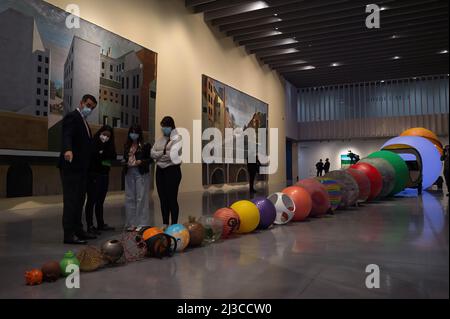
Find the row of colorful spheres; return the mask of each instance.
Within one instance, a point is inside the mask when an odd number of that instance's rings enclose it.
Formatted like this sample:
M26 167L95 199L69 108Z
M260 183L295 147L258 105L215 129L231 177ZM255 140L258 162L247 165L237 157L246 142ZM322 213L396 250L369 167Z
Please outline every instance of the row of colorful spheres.
M220 238L227 238L234 232L243 234L252 232L257 229L265 230L274 224L281 225L293 221L302 221L310 217L320 217L331 211L355 205L359 203L392 196L404 190L409 179L410 172L405 160L393 150L413 149L420 157L423 189L430 187L438 177L442 169L440 158L443 152L442 145L434 133L424 128L413 128L404 132L398 137L391 139L382 146L382 150L371 154L366 158L344 170L336 170L328 173L323 177L309 178L301 180L295 185L273 194L266 198L256 198L251 201L243 200L235 202L231 207L218 209L212 216L202 216L198 222L191 217L188 223L171 225L164 232L174 238L177 244L176 251L183 251L187 247L196 247L216 241ZM32 285L40 284L44 281L55 281L62 275L67 277L66 267L70 264L80 264L73 252L68 252L60 262L48 262L42 268L26 272L25 276L27 284ZM152 227L143 232L142 239L146 241L163 232L162 228ZM116 244L120 249L123 255L123 248L120 244Z
M216 211L213 216L204 216L200 225L205 231L207 241L212 242L220 238L227 238L234 232L243 234L252 232L257 229L263 230L270 227L274 224L279 225L285 224L291 221L302 221L310 217L319 217L340 208L344 209L359 203L377 200L392 196L404 190L410 177L409 169L400 152L394 150L412 149L420 156L421 170L423 175L422 184L424 189L430 187L438 177L442 168L440 157L443 152L442 145L434 133L424 128L413 128L403 132L400 136L387 141L379 151L373 153L347 169L331 171L323 177L308 178L301 180L295 185L273 194L266 198L262 197L251 200L242 200L236 202L228 208L222 208ZM199 241L199 223L194 222L186 225L177 224L169 227L165 232L176 238L178 244L177 251L182 251L188 246L199 246L205 239ZM196 237L195 243L190 243L188 239Z

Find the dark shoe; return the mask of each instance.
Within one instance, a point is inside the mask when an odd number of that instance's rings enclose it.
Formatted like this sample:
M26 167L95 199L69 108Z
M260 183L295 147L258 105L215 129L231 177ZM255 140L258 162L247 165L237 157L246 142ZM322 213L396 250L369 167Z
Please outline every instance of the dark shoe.
M93 239L97 239L97 236L91 234L87 232L83 232L85 231L82 232L78 234L77 233L78 238L84 240Z
M87 243L87 241L81 239L75 235L72 236L67 238L64 238L64 244L81 245L86 245Z
M114 231L115 229L115 228L108 225L109 224L105 224L102 226L97 227L97 230L104 231Z
M98 231L97 228L96 228L93 226L89 226L87 229L87 233L94 236L98 236L101 235L101 232Z

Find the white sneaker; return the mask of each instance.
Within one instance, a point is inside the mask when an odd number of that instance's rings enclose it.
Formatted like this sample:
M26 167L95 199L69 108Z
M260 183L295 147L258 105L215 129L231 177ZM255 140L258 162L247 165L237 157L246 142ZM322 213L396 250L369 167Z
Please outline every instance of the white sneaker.
M134 226L130 226L126 228L127 233L128 232L132 232L136 231L136 227Z

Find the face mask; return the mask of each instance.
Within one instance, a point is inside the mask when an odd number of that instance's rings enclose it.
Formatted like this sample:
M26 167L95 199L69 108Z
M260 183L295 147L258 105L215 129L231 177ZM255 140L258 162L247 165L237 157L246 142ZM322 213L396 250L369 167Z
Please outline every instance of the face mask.
M130 133L129 136L133 141L137 141L139 137L139 134L135 133Z
M165 136L169 136L172 130L172 128L170 127L162 127L162 131L164 135Z
M86 118L91 114L92 110L90 108L86 107L85 107L81 110L81 114L82 114L84 118Z
M100 136L100 140L104 143L108 142L110 138L111 137L101 134Z

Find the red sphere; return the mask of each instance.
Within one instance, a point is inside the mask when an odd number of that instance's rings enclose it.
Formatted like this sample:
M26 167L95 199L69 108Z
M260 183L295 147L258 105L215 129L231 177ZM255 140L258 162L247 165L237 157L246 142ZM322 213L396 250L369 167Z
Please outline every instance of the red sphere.
M302 187L310 194L312 201L312 208L310 214L310 216L314 217L318 217L326 214L331 207L329 195L325 187L320 182L313 178L309 178L298 181L295 185Z
M285 189L281 192L289 196L295 205L295 210L294 214L293 221L302 221L306 219L309 215L312 209L312 200L310 195L307 190L302 187L298 186L292 186Z
M229 208L220 208L214 213L214 217L218 218L218 219L222 220L223 224L222 238L227 238L232 233L238 229L240 224L240 220L239 216L233 209Z
M360 162L349 167L351 168L363 171L366 174L370 181L370 189L371 187L370 194L367 200L372 200L377 197L380 193L382 189L383 184L382 177L380 173L374 166L367 163L362 163Z
M354 178L358 185L359 191L359 195L358 200L359 202L363 202L367 201L370 195L371 191L371 184L369 179L365 172L361 170L356 169L352 168L348 168L347 171Z

